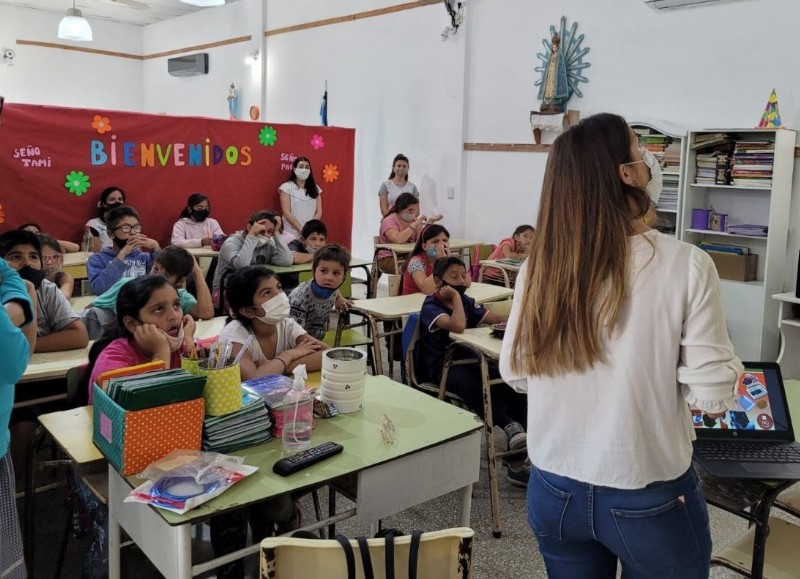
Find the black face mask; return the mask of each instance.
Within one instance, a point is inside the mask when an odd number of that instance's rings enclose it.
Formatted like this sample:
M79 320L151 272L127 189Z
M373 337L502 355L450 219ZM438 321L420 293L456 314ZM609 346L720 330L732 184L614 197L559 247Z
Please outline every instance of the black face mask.
M210 210L191 210L190 213L192 219L198 222L203 222L210 214Z
M465 285L459 285L445 284L443 285L447 285L451 287L459 293L459 295L463 296L467 290L467 286Z
M26 280L31 282L38 291L44 279L46 274L43 270L37 270L29 266L25 266L18 271L18 273L22 279Z
M112 236L112 241L115 247L120 250L127 245L128 240L126 239L120 239L114 236L113 238Z

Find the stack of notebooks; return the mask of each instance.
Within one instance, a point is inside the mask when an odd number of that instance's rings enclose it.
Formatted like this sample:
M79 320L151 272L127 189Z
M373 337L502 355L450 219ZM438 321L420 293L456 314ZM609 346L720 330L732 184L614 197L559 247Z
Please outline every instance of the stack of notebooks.
M697 154L696 159L696 175L695 182L698 184L727 184L727 174L728 156L717 151L706 154ZM717 171L721 168L721 172Z
M734 141L734 137L726 133L703 133L695 136L695 140L691 147L694 150L702 150L706 149L719 150L729 150L731 145Z
M670 172L679 173L681 164L681 141L679 140L674 140L667 145L664 155L664 166L663 168L665 172Z
M107 380L107 393L110 398L125 410L141 410L201 398L206 381L206 376L194 376L182 369L169 369L115 377Z
M769 141L737 141L734 148L731 171L732 185L755 188L771 188L774 156L774 143Z
M719 243L701 242L699 247L705 251L711 253L730 253L738 255L749 255L749 248L744 246L738 246Z
M680 175L676 173L664 173L662 176L662 191L657 204L657 209L661 211L677 212L679 184Z
M206 416L203 428L202 448L207 451L225 453L266 443L271 439L271 430L272 422L264 402L259 396L243 391L242 396L242 408L235 412L221 416Z
M748 224L727 224L727 233L735 235L743 235L757 237L768 237L768 225Z

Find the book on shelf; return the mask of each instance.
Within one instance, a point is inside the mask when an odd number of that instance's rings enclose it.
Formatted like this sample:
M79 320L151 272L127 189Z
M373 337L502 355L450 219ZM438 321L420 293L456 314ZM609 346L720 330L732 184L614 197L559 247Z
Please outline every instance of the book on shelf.
M694 141L690 147L694 150L698 150L722 146L727 148L732 146L734 142L734 137L726 133L703 133L696 135Z
M746 247L720 243L713 243L704 241L699 244L700 248L708 252L718 252L731 253L739 255L749 255L749 248Z
M731 169L732 185L754 188L771 188L774 157L774 143L768 140L750 141L739 140L735 143Z
M768 237L768 225L750 224L729 224L727 227L727 233L734 235L743 235L757 237Z

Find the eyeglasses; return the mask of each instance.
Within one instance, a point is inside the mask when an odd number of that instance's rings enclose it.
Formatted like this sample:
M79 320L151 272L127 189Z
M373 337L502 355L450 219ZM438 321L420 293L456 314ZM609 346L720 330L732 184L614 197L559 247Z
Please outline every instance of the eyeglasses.
M53 264L57 263L63 259L63 253L57 253L59 254L45 255L41 255L41 259L44 264Z
M124 224L114 228L115 231L118 230L122 231L124 233L135 233L137 234L143 232L143 227L140 225L134 225Z

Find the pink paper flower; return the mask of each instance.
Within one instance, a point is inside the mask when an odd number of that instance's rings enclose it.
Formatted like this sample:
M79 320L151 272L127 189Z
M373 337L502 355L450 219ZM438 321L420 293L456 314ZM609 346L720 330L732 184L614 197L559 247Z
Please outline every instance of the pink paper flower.
M320 135L314 134L316 135L313 135L310 142L312 147L316 150L323 148L325 144L324 143L324 138Z

